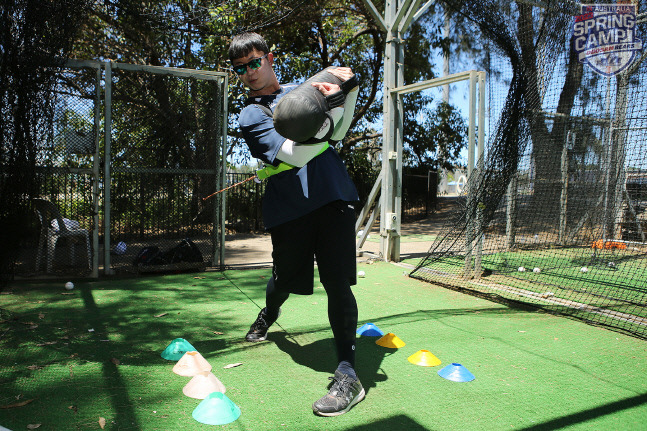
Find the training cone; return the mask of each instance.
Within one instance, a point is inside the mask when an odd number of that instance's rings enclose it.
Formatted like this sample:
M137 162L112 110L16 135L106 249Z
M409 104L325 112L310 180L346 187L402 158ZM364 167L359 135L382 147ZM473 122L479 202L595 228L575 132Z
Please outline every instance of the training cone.
M427 350L419 350L419 351L408 357L408 361L413 364L416 365L430 367L436 366L441 364L441 361L437 357Z
M176 338L165 348L161 355L164 359L176 361L180 360L185 353L191 351L196 351L196 349L186 340L182 338Z
M378 336L380 337L384 335L383 331L378 328L375 324L371 323L366 323L357 330L357 334L361 336Z
M225 393L226 389L220 380L212 373L208 371L202 371L197 374L184 386L183 391L184 394L189 397L199 399L203 399L213 392L218 392Z
M196 351L189 351L191 352L186 352L173 368L173 372L182 376L194 376L203 371L211 371L212 367L202 356L201 354Z
M223 425L235 421L241 414L240 408L233 403L227 396L220 392L213 392L206 397L194 410L192 414L194 419L201 423L211 425Z
M474 375L459 363L452 363L438 371L438 375L448 380L456 382L467 382L471 381L475 379Z
M377 344L384 347L393 348L400 348L406 345L405 343L393 333L387 333L375 342Z

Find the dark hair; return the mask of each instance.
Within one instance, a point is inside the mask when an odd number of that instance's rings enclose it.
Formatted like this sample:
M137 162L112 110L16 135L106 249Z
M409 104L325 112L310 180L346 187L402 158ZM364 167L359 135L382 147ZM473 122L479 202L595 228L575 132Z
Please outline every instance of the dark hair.
M254 49L263 52L263 54L267 54L269 50L268 46L264 38L258 34L253 32L247 32L249 33L244 33L234 36L230 44L228 53L230 61L246 56Z

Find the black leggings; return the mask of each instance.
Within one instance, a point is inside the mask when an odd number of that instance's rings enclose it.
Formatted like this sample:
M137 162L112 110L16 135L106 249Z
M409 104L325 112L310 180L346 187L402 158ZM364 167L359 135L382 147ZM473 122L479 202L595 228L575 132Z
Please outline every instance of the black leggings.
M328 316L335 341L336 349L338 358L338 362L347 361L354 367L355 365L355 353L356 333L358 318L358 310L356 301L348 280L343 280L334 285L327 283L323 285L328 297ZM278 310L289 297L289 293L275 288L272 276L267 283L266 294L266 305L269 315L275 318L278 314Z

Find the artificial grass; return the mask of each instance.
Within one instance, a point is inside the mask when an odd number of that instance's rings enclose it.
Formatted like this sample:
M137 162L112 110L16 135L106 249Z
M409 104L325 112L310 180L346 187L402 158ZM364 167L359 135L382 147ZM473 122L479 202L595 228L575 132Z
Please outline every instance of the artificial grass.
M99 430L101 417L109 430L196 430L212 428L239 430L395 430L606 429L639 430L647 423L647 345L644 341L561 317L509 307L408 278L405 269L388 263L360 264L366 274L354 289L360 309L360 325L369 321L407 342L400 350L376 346L374 337L358 338L357 369L368 397L345 415L333 418L314 417L310 404L326 393L327 378L336 366L333 343L327 321L325 292L318 283L313 296L291 296L266 342L251 344L241 340L263 304L265 282L270 270L228 271L80 282L70 295L60 283L14 285L8 295L0 295L0 308L4 309L0 333L0 408L0 425L16 431L40 423L39 430ZM214 373L227 388L226 395L243 410L239 420L216 427L198 423L190 415L200 401L184 396L181 390L190 378L172 374L173 363L159 356L173 338L185 338L212 364ZM477 377L473 382L457 383L440 378L436 371L453 362L460 362ZM420 349L429 350L443 362L439 367L419 367L406 360ZM225 365L239 362L243 365L225 369Z
M471 283L463 279L465 257L451 256L440 258L425 265L430 269L441 272L444 279L452 278L451 283L470 289L481 291L488 291L488 286L508 287L522 289L524 293L533 292L539 295L533 297L517 295L512 288L505 296L514 299L535 303L550 304L554 298L577 302L576 309L580 304L628 314L642 318L647 317L647 309L643 306L647 292L645 281L640 275L645 265L645 253L625 253L621 256L614 252L605 250L597 251L594 255L588 247L529 250L483 254L481 265L484 275L475 283ZM422 278L434 278L429 273ZM548 301L542 300L542 295L547 295ZM642 330L640 325L636 331ZM597 320L592 315L591 320ZM419 262L411 262L415 265Z

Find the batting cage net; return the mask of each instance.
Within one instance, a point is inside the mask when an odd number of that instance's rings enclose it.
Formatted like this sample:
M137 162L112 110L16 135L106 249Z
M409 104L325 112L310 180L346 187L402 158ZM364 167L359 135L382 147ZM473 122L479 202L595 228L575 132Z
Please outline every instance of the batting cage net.
M221 242L222 195L206 201L202 199L220 188L223 171L222 150L226 112L226 82L221 75L198 71L119 64L112 68L111 133L110 201L109 210L111 267L116 270L157 271L199 268L216 264Z
M34 213L31 228L21 233L22 245L15 269L16 275L31 277L98 276L99 272L151 272L201 269L221 263L223 241L224 205L222 195L206 200L202 199L223 187L224 181L223 149L226 133L227 99L227 75L222 73L92 61L69 60L62 66L53 68L56 81L49 94L53 105L53 119L41 134L43 138L36 146L35 189L28 198Z
M48 70L53 82L42 97L50 101L52 108L51 121L38 123L39 139L33 143L34 172L32 180L35 187L22 197L29 205L31 209L25 229L20 232L21 244L15 265L15 274L23 276L90 276L96 267L97 235L98 186L100 176L98 151L100 118L99 114L100 98L97 68L87 67L72 68L52 66ZM2 175L11 175L11 165L2 170Z
M640 45L640 36L647 37L646 4L642 0L631 17L628 11L583 10L570 1L510 2L504 9L498 1L448 1L447 6L468 21L481 36L487 57L489 120L488 143L483 157L479 159L460 200L460 209L410 275L437 284L505 300L531 304L551 312L568 315L647 339L647 62L641 51L626 50ZM593 36L581 37L576 23L600 23L602 15L606 26ZM633 46L617 43L632 36Z

